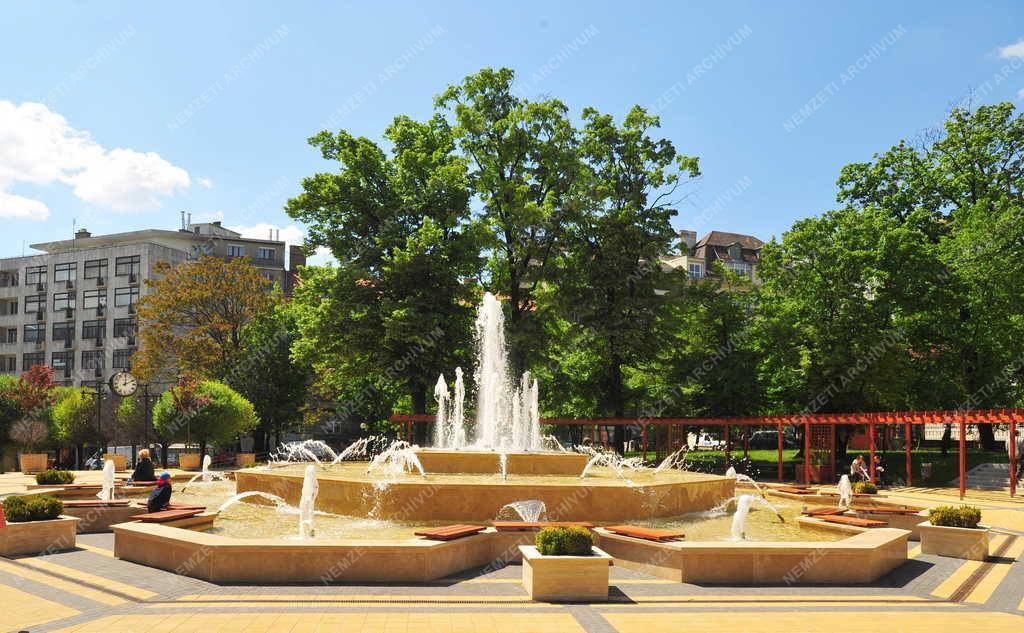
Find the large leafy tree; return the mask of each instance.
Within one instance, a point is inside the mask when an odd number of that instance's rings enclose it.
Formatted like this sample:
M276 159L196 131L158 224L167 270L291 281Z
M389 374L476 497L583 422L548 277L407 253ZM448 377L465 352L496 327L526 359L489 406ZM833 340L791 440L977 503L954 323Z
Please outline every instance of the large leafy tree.
M507 334L510 358L516 375L528 366L528 354L544 345L543 311L534 298L543 284L554 281L555 261L563 244L564 231L574 211L573 193L580 171L577 134L568 118L566 105L555 98L534 102L514 94L514 72L508 68L484 69L445 90L435 102L451 115L459 145L470 162L469 184L481 203L481 218L488 229L487 285L508 302Z
M182 372L213 378L223 377L245 353L243 331L246 326L278 301L278 296L271 292L270 284L246 258L223 259L211 256L201 257L174 267L163 261L154 268L158 276L145 282L154 291L140 299L138 313L142 326L140 330L141 348L133 357L133 366L136 373L145 378Z
M234 441L241 435L249 432L259 424L259 420L251 403L225 384L215 381L202 381L186 378L177 385L162 393L153 408L153 424L156 435L174 440L195 442L199 444L202 454L208 444L221 444Z
M335 269L307 270L295 297L296 318L303 339L294 347L297 358L315 368L321 395L341 403L341 417L381 408L364 406L369 402L394 404L397 393L407 394L414 412L426 413L428 392L438 374L465 360L472 313L473 283L467 282L479 274L479 232L470 218L466 162L455 153L455 140L449 125L439 116L423 123L399 116L385 131L390 153L367 138L357 138L346 132L322 132L309 140L327 160L338 162L338 172L317 174L302 181L304 192L287 202L287 213L311 226L307 246L327 246L339 263Z
M939 389L928 390L932 406L949 404L944 401L952 396L960 407L993 407L1014 405L1021 399L1018 360L1024 352L1024 276L1024 119L1009 102L970 109L954 108L943 126L916 146L903 142L868 162L849 165L842 171L840 199L857 209L878 208L900 226L917 228L923 236L920 247L935 252L945 266L933 276L929 291L934 298L930 313L922 313L919 319L932 325L930 345L914 349L917 354L932 358L944 382ZM981 425L981 440L987 449L996 448L991 425ZM1013 375L1007 379L1004 372L1009 366Z
M659 120L636 105L619 125L611 116L590 108L584 109L579 148L580 167L574 195L580 202L563 245L562 267L557 294L562 303L562 314L572 314L572 320L589 334L588 345L602 360L590 383L600 414L624 418L629 397L624 378L625 369L654 359L662 344L657 330L665 323L671 303L679 300L685 273L661 266L661 257L671 249L676 236L670 221L676 212L671 203L682 178L699 176L698 159L680 155L669 140L652 138L650 131L659 127ZM623 426L615 427L614 445L621 452L625 439Z

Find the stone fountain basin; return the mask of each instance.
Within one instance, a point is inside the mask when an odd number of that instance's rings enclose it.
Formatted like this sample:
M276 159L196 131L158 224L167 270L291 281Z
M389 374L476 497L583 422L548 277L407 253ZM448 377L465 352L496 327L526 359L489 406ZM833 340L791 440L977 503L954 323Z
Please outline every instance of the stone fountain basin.
M438 449L420 449L415 452L426 473L450 473L485 474L490 475L501 472L501 453L494 451L474 450L470 449L457 451ZM506 474L525 475L546 475L579 476L590 458L586 455L576 453L544 452L514 452L506 453Z
M543 501L552 520L568 521L619 522L642 518L674 516L713 508L719 501L733 496L736 480L720 476L674 471L653 476L649 473L632 475L635 481L626 481L606 472L582 479L576 476L510 476L505 482L497 475L430 474L426 477L404 475L391 482L365 473L366 463L346 463L318 471L319 492L315 503L318 510L348 516L407 521L445 522L490 521L504 505L527 499ZM292 505L297 505L301 495L302 471L288 468L236 471L236 492L259 491L277 495Z

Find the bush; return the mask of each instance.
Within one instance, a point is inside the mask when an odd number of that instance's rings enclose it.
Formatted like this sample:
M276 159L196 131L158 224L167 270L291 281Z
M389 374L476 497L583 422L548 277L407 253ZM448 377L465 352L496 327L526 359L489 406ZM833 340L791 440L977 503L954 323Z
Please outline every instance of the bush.
M863 481L854 484L853 491L856 493L872 494L876 494L878 490L877 486L873 483L869 481Z
M932 525L940 526L970 528L977 528L981 518L981 512L979 508L964 505L959 507L947 506L939 507L929 510L929 520Z
M74 473L66 470L49 469L39 473L35 476L37 484L44 485L64 485L73 483L75 479Z
M581 527L570 526L568 527L551 527L540 530L535 539L536 546L540 554L548 556L581 556L590 555L593 542L593 538L589 530Z
M19 522L50 520L58 518L63 511L63 504L59 499L49 496L41 496L39 497L9 497L3 500L4 512L7 520L12 523Z

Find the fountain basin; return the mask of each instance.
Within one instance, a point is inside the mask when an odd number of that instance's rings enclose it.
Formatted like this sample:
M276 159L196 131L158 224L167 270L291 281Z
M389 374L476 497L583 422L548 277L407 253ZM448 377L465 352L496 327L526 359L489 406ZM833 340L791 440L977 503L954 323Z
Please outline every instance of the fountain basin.
M454 451L430 449L421 449L415 452L426 473L458 473L491 475L501 472L501 454L493 451ZM589 458L585 455L574 453L512 452L506 454L506 474L580 476Z
M571 521L618 522L638 518L672 516L709 509L733 495L735 480L717 476L675 471L656 476L636 474L636 481L621 480L608 472L586 478L559 476L511 476L504 482L499 475L456 475L404 476L385 485L364 475L365 465L348 462L318 472L319 487L317 510L348 516L407 521L488 521L505 505L525 498L543 501L552 520ZM302 472L287 467L270 470L247 470L235 472L237 492L259 491L277 495L293 506L299 503L302 484Z

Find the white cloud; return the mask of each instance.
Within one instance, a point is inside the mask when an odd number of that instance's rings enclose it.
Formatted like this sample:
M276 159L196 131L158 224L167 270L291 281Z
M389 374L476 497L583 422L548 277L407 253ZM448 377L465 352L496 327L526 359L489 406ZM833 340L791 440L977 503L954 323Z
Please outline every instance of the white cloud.
M1019 57L1024 58L1024 38L1014 44L999 48L1000 57L1007 58Z
M1018 99L1024 99L1024 89L1022 89L1017 92Z
M300 227L293 224L283 227L269 223L259 223L251 226L231 226L225 227L239 233L244 237L258 239L268 239L271 230L275 231L275 238L283 241L290 245L301 245L305 238L304 231ZM307 265L324 265L336 261L328 248L324 247L317 247L313 255L307 257Z
M213 183L211 179L199 177L197 179L197 183L204 188L209 189L213 188Z
M8 193L0 190L0 218L21 219L44 221L49 217L49 210L46 204L39 201Z
M90 133L72 128L65 118L42 104L29 102L19 105L0 99L0 194L0 217L24 217L27 208L34 215L47 208L44 203L11 194L8 190L18 182L40 185L60 183L71 187L74 194L83 201L119 211L132 211L161 206L161 199L191 185L189 174L153 152L141 152L127 148L106 149L91 138Z

